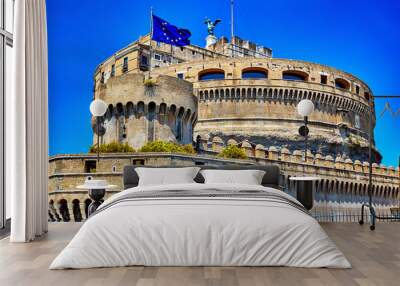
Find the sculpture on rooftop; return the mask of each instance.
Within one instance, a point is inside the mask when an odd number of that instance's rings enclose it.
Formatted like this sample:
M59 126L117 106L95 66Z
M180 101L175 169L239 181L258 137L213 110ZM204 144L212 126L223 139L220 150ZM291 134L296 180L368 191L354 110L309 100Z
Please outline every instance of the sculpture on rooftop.
M221 19L216 19L214 22L210 19L206 17L205 22L203 22L207 25L208 35L210 35L214 36L214 30L217 25L221 22Z

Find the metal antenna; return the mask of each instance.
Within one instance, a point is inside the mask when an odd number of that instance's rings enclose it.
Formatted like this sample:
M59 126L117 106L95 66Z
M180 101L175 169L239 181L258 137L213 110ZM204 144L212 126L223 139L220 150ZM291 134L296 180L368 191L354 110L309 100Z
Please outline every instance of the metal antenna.
M368 203L362 204L361 209L361 219L358 223L362 225L364 222L364 208L368 208L370 212L370 229L374 231L375 227L376 219L387 220L395 220L398 218L395 216L383 216L377 215L375 209L372 204L373 204L372 197L373 184L372 180L373 172L372 164L373 134L374 128L373 123L374 103L374 99L400 98L400 95L383 95L375 96L371 95L371 99L369 101L369 142L369 172L368 177L369 181L368 186ZM387 107L385 104L385 111Z

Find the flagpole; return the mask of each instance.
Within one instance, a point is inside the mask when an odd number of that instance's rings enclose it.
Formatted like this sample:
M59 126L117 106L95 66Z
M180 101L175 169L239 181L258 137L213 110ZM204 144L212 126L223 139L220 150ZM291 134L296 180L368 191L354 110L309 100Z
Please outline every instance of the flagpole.
M234 0L230 0L231 19L231 37L232 53L232 57L234 57L234 47L233 43L234 37Z
M151 5L150 10L150 32L149 53L150 53L149 60L149 74L148 72L149 79L151 78L152 60L152 47L153 29L153 8Z

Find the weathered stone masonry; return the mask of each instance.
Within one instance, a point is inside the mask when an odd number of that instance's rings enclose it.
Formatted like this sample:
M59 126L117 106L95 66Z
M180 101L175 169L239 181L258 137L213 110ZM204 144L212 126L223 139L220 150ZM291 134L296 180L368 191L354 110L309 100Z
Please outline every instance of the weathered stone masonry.
M101 98L109 104L107 111L101 122L105 129L105 133L102 137L103 143L118 142L128 143L135 148L139 148L147 142L158 140L172 141L184 144L192 144L193 127L197 117L197 100L193 94L193 89L191 84L180 80L174 77L164 76L158 76L155 85L151 87L147 87L143 85L144 78L144 74L126 74L121 76L110 79L106 84L102 84L99 88L96 96ZM94 135L94 144L98 138ZM95 129L95 123L93 120L93 126Z
M284 59L248 57L228 57L220 53L191 46L180 49L172 48L169 54L170 61L158 67L154 65L151 75L158 85L149 93L143 85L143 79L150 74L139 69L143 66L137 61L129 65L128 69L105 78L104 74L110 74L110 69L115 68L121 60L117 55L122 54L128 58L138 59L148 43L145 38L140 44L133 45L107 60L98 67L95 74L95 98L100 98L112 105L106 121L108 133L104 138L104 142L117 141L130 143L136 147L150 139L146 133L149 129L146 122L151 122L148 115L146 120L131 125L129 118L125 120L125 125L118 116L125 106L125 114L129 113L126 105L129 101L131 109L143 110L142 103L161 102L167 97L169 106L176 106L175 110L183 109L175 115L182 117L183 112L190 109L193 124L187 125L193 132L193 139L219 136L225 141L232 140L239 142L246 140L255 145L276 146L294 151L301 148L303 138L299 137L297 131L303 120L296 112L297 103L304 98L311 99L315 105L315 111L310 117L310 148L311 152L363 161L367 160L368 148L368 121L370 104L372 109L373 124L375 125L374 103L371 90L363 81L348 73L323 65L301 61ZM179 136L177 128L173 126L167 130L155 132L158 139L173 140ZM126 125L133 135L127 135L127 140L117 134L121 127ZM165 44L159 47L153 42L154 54L168 51ZM204 76L220 74L220 78L209 80L203 80ZM380 162L381 157L378 151L374 149L374 161ZM263 74L264 78L250 78L253 72ZM156 118L154 124L161 127L165 125ZM188 134L182 142L187 143L191 141ZM204 58L197 58L203 52ZM116 111L118 103L120 111Z
M367 162L344 160L339 157L334 159L330 156L323 157L319 154L308 154L308 162L304 164L300 150L292 153L287 149L278 150L275 146L266 149L261 146L253 147L244 141L241 145L249 156L249 160L228 160L214 157L222 146L219 142L215 141L210 144L204 144L212 149L205 150L208 155L190 155L158 153L103 154L99 165L96 169L96 173L88 173L85 166L87 161L95 161L95 155L58 155L50 158L49 171L49 214L51 219L66 221L78 221L86 218L87 208L90 201L86 191L77 190L76 186L82 183L87 176L106 179L112 184L119 185L118 189L107 193L107 197L123 189L122 174L123 166L131 164L142 164L150 166L189 166L199 164L203 165L244 164L278 164L282 170L281 185L287 192L294 192L288 177L301 174L312 175L317 174L322 178L316 187L314 215L320 220L349 221L358 221L360 213L360 204L368 200L367 189L369 166ZM373 196L378 212L385 214L389 212L390 207L398 205L399 200L400 170L393 167L380 166L373 163Z

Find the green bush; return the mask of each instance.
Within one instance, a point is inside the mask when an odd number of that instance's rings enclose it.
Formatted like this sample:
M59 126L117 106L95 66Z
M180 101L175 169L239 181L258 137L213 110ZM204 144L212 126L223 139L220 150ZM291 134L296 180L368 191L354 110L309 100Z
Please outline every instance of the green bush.
M135 152L135 149L131 147L128 143L124 143L112 142L108 144L101 144L100 147L100 152L103 153L128 153ZM98 146L96 145L94 145L90 147L89 153L97 153L97 150Z
M223 158L242 159L247 159L248 157L245 152L244 150L235 145L230 145L226 147L222 150L222 151L218 156Z
M144 86L146 87L150 87L148 88L156 86L156 84L155 80L151 79L145 79L144 82Z
M184 151L184 153L191 154L195 154L196 152L192 144L185 144L187 145L182 145L182 147Z
M142 152L165 152L176 153L193 154L196 152L195 151L191 144L184 145L180 145L176 143L171 142L159 141L152 141L154 142L149 142L144 145L139 151Z

